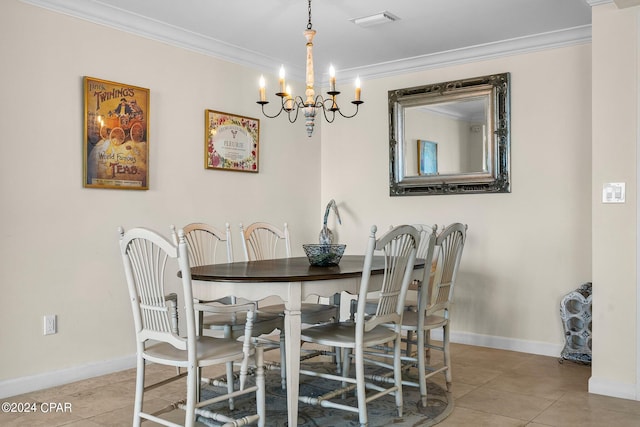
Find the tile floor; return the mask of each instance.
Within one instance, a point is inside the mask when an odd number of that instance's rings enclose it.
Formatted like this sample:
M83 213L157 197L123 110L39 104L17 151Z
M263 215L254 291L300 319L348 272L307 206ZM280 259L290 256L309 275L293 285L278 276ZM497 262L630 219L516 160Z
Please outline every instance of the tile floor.
M454 411L438 427L470 426L513 427L517 426L540 427L544 426L575 427L640 427L640 402L590 394L586 391L591 368L566 361L561 365L556 358L458 344L454 344L452 350ZM7 426L131 426L131 419L135 371L128 370L112 374L2 400L12 402L31 402L41 409L41 403L62 403L47 413L19 414L0 413L0 426ZM180 393L181 384L176 384L150 392L150 399L146 402L151 406L162 407ZM161 376L163 367L153 366L149 369L150 375ZM72 411L65 411L64 403L70 404ZM146 426L154 425L147 421ZM434 354L434 359L441 356Z

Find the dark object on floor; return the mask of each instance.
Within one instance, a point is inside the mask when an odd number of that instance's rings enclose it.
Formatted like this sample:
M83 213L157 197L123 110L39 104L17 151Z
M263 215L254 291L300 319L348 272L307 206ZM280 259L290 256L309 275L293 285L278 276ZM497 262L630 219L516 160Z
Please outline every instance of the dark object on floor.
M565 345L562 351L561 356L562 360L569 360L586 364L591 364L592 356L591 339L592 327L592 283L588 282L566 295L562 300L560 306L560 313L565 335Z

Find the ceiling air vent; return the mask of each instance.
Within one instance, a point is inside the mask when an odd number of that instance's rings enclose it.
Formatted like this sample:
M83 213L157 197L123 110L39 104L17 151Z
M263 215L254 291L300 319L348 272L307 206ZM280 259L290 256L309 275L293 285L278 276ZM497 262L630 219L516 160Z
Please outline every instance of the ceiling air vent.
M367 27L379 25L392 22L399 20L399 18L387 11L385 11L372 15L355 18L349 20L360 27Z

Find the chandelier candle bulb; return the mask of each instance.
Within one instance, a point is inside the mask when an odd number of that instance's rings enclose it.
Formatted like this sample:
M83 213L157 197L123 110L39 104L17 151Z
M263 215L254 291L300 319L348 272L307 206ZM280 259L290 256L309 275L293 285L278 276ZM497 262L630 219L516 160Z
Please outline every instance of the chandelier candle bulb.
M287 86L285 92L286 99L285 104L285 109L287 110L291 110L293 109L293 105L292 92L290 86Z
M336 83L335 70L333 66L330 66L329 73L330 76L329 81L329 93L337 91L336 90Z
M279 78L280 92L283 94L287 93L285 82L285 71L283 66L281 66L279 74Z
M355 101L360 101L361 99L361 85L359 77L355 79Z
M259 82L259 92L260 102L266 102L266 97L265 80L263 76L261 76Z

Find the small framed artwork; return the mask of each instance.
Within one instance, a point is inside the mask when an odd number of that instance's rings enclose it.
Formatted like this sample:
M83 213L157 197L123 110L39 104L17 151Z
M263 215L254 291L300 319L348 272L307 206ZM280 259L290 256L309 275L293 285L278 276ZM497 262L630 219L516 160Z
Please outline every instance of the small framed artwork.
M148 181L149 89L125 84L101 80L84 76L84 127L83 162L83 186L90 188L109 188L143 190L148 190Z
M211 110L205 110L205 168L257 173L259 169L259 120L252 118Z
M437 154L437 143L435 142L424 140L418 140L418 167L419 175L425 175L436 174L438 173Z

